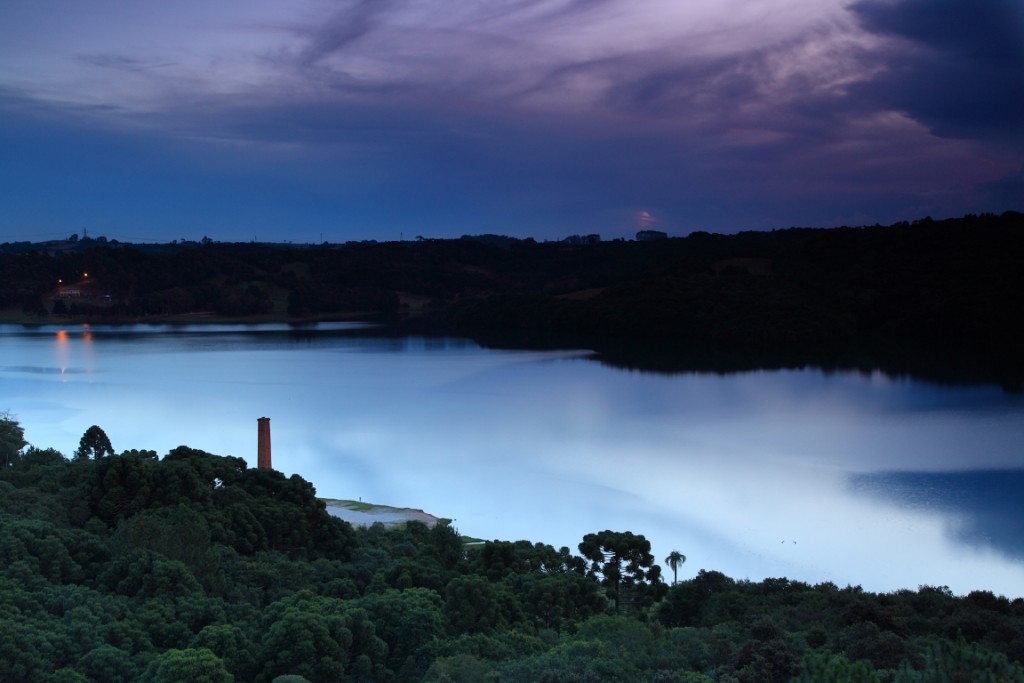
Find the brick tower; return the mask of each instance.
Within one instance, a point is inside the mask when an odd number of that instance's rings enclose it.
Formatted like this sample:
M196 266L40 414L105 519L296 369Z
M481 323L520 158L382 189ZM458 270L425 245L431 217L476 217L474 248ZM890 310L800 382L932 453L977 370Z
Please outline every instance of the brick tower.
M258 425L258 455L257 466L261 469L272 469L271 454L270 423L270 419L266 417L262 417L257 419Z

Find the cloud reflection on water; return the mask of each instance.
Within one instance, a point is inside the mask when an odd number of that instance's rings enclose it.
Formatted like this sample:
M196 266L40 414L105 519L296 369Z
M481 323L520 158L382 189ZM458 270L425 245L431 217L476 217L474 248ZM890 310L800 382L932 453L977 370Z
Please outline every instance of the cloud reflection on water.
M946 534L958 543L972 549L993 549L1014 560L1024 560L1024 469L1018 470L973 470L953 472L886 472L852 475L849 486L857 493L893 502L910 509L937 513L943 520Z
M33 444L70 453L89 424L101 424L117 449L144 448L163 454L182 443L220 455L240 455L255 465L256 417L272 417L275 467L313 482L320 495L420 508L455 520L461 531L478 537L540 541L574 549L583 534L607 528L644 533L659 560L676 548L689 557L685 572L715 568L739 579L777 576L886 590L929 584L964 592L980 587L1019 596L1024 585L1023 529L1005 522L1019 507L984 508L996 485L1021 490L1021 437L1024 433L1024 397L1007 395L997 387L946 387L862 375L798 370L713 374L660 375L619 370L592 361L585 352L493 351L460 339L387 338L305 328L299 336L286 326L226 326L222 329L95 328L90 342L71 329L60 351L68 366L88 369L89 377L0 370L0 408L14 411ZM13 335L0 325L0 353L14 368L53 366L53 331ZM1003 482L958 477L964 468L1019 472ZM906 505L907 494L922 488L938 490L939 505Z

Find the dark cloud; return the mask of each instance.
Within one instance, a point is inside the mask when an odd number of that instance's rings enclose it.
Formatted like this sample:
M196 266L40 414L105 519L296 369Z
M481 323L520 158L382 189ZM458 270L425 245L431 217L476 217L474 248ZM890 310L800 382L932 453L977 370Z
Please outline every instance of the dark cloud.
M881 107L902 111L925 124L938 136L1001 139L1024 144L1024 4L1016 0L904 0L896 2L865 0L854 4L850 8L865 29L875 34L897 39L896 43L884 48L887 68L876 77L855 87L851 93Z
M1016 0L904 0L900 1L862 0L851 7L865 28L873 32L902 36L940 50L948 50L966 58L977 59L993 64L1015 62L1019 64L1024 56L1024 44L1021 40L1024 23L1024 6Z
M751 99L758 89L757 66L747 55L731 56L714 59L693 60L673 66L658 65L635 79L619 84L609 92L608 100L610 105L632 109L660 116L689 112L714 111L728 115L736 110L740 102Z
M143 58L122 54L102 53L104 54L87 54L79 55L78 59L82 62L92 66L135 72L142 72L161 67L174 66L172 62L147 58Z
M794 179L793 186L821 189L827 178L852 188L867 176L873 185L891 183L891 178L880 179L879 160L907 147L892 140L894 133L883 127L857 126L873 112L861 102L849 96L844 88L823 86L827 78L810 69L792 69L802 45L794 43L712 57L688 58L669 65L663 60L645 59L643 64L604 66L608 72L617 71L604 102L609 109L655 123L668 130L661 135L676 138L673 147L688 158L686 165L719 175L722 183L731 185L737 194L746 186L767 187L786 177ZM872 159L872 169L864 169L866 159Z
M386 0L355 0L329 18L319 24L311 31L308 43L300 56L300 63L306 66L314 65L319 61L353 44L376 27L380 16L387 8L390 3Z
M693 13L694 27L643 20L644 11L616 0L496 0L456 3L445 14L409 0L329 0L324 17L286 12L229 35L240 47L220 51L212 41L193 46L187 33L124 44L87 41L70 47L67 76L0 82L0 137L20 147L7 181L20 183L24 207L0 209L0 231L13 214L30 217L44 202L48 172L63 179L64 215L168 225L214 219L224 230L301 223L318 232L343 229L447 235L484 231L545 237L592 231L612 237L644 210L659 217L668 232L869 223L1019 207L1021 154L1008 144L1023 108L1009 106L1020 94L1015 32L995 0L982 0L979 22L996 37L987 44L973 32L956 33L966 4L936 0L949 14L931 18L920 0L868 1L809 20L762 30ZM15 136L15 122L33 121L43 128ZM947 87L949 73L961 85Z
M568 0L561 4L554 4L547 0L513 0L509 2L491 4L482 2L475 10L471 18L471 22L496 21L510 19L515 20L521 17L528 17L527 22L536 25L541 25L545 22L565 17L578 19L583 15L602 6L615 2L615 0Z

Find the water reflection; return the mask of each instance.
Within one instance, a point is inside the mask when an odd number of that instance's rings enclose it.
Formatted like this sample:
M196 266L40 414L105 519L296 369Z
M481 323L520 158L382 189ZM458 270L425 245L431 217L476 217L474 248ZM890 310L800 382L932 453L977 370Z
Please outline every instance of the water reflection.
M946 533L955 541L976 550L993 549L1015 560L1024 560L1024 470L973 470L956 472L889 472L853 475L850 480L851 488L856 492L896 503L907 508L941 514L946 526Z
M54 356L59 375L89 373L93 371L94 360L93 333L89 324L84 324L73 329L71 333L65 328L57 329L53 334L55 343L54 348ZM48 372L52 369L45 367L36 367L28 371L43 372Z
M6 372L17 373L52 374L60 375L69 374L80 374L87 371L81 368L55 367L33 366L9 366L2 369Z
M56 356L59 370L62 375L65 372L69 364L70 348L67 331L62 329L56 332Z
M18 415L32 444L72 453L86 427L100 424L118 450L137 448L165 453L182 443L214 453L243 456L255 466L256 416L273 418L275 467L313 481L322 497L370 500L456 518L462 532L481 537L539 541L574 548L584 534L608 528L644 533L658 559L677 549L689 557L685 570L716 569L738 578L780 577L859 584L872 591L945 584L960 593L980 587L1016 596L1024 589L1021 510L1008 502L1014 486L1023 490L1024 397L990 385L943 387L879 373L831 372L802 369L669 375L618 369L596 362L587 350L495 351L461 338L388 336L362 325L0 327L0 406ZM963 470L1003 473L992 479L963 475ZM933 504L908 504L925 496Z

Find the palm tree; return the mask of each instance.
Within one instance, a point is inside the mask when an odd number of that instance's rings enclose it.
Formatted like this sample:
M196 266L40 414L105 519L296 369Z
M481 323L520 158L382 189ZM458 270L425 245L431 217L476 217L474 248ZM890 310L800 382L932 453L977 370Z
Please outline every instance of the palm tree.
M677 581L677 572L680 565L686 562L686 556L677 551L673 550L664 561L673 571L673 585L676 585Z

